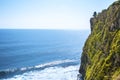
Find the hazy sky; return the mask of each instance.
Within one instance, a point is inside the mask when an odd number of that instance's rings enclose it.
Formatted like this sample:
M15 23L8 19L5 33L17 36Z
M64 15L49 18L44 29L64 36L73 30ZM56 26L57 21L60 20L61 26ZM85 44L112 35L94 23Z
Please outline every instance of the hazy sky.
M90 17L92 17L94 11L100 12L103 9L107 8L111 3L115 1L116 0L0 0L0 28L32 28L49 29L89 29L89 21Z

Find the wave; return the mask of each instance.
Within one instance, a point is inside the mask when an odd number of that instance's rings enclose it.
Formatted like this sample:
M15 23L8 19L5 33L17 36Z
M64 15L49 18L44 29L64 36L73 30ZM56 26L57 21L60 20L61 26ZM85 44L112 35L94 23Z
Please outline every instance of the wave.
M50 67L40 71L38 70L34 71L26 72L22 74L17 75L11 78L3 79L4 80L77 80L77 77L79 65L75 65L75 66L61 67Z
M1 71L0 72L0 79L5 79L13 77L16 75L21 75L25 73L27 73L33 71L42 71L42 70L50 68L50 69L54 67L54 68L58 67L65 68L71 66L73 66L79 64L77 62L79 61L75 60L71 60L67 59L68 60L60 60L47 63L34 66L29 67L17 68L12 69L8 69Z

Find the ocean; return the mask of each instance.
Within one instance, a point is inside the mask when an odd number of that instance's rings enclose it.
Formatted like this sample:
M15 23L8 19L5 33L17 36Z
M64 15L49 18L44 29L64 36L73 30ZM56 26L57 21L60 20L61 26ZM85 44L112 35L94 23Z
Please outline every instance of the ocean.
M0 29L0 80L77 80L78 68L79 70L80 62L80 58L82 51L83 46L85 41L89 34L89 31L87 30L44 30L30 29Z

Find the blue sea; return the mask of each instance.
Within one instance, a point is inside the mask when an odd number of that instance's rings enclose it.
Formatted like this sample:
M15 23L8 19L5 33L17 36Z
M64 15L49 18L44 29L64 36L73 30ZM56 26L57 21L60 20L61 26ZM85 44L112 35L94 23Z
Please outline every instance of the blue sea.
M87 30L44 30L30 29L0 29L0 80L76 80L77 78L78 71L80 64L80 58L84 44L85 41L89 34L89 31Z

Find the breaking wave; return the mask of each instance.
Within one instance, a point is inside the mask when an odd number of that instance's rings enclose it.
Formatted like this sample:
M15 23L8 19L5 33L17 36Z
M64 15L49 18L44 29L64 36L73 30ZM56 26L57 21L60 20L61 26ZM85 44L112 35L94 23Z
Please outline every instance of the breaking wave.
M76 80L77 77L76 77L78 73L79 66L78 61L74 60L72 60L66 59L68 60L63 60L55 61L47 63L34 66L30 67L24 67L19 69L17 68L13 69L9 69L2 71L0 71L0 79L7 80Z

